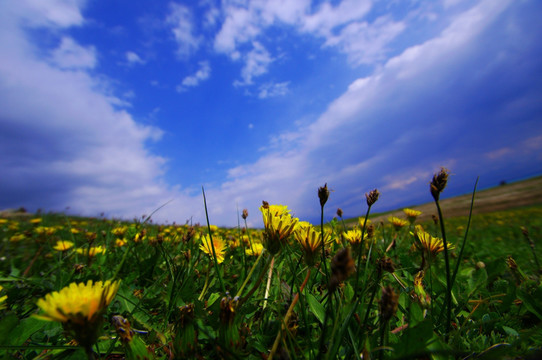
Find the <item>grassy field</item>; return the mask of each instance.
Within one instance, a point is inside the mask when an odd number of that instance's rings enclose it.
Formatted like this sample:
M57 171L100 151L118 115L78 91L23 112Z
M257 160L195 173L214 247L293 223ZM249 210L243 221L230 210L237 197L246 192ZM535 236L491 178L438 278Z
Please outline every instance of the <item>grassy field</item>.
M259 214L243 214L262 218L265 229L224 229L213 226L153 225L145 221L130 223L100 218L75 218L57 214L4 214L0 219L0 359L170 359L175 358L214 359L518 359L539 358L542 350L542 295L539 240L542 235L541 177L478 192L473 216L469 219L470 196L439 201L445 221L433 221L436 203L416 207L423 212L408 215L403 209L364 221L365 215L346 225L339 218L326 225L304 223L291 216L286 206L263 204ZM324 212L327 188L320 188L319 195ZM368 214L377 197L375 193L368 195Z

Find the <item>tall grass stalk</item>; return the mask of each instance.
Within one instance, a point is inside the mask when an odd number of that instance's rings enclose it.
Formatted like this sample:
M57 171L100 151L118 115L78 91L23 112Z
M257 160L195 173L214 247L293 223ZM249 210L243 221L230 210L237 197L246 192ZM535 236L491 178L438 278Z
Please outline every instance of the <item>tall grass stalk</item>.
M459 270L459 267L462 261L464 250L468 236L469 231L471 222L475 196L478 182L480 177L477 177L474 187L472 195L469 213L468 219L463 240L457 260L456 264L451 280L451 286L453 287L454 282L456 277Z
M445 229L444 220L438 198L436 198L435 201L439 218L440 225L443 242L445 263L446 277L446 285L447 289L445 298L446 320L446 328L445 339L448 339L451 326L451 294L452 290L451 285L451 281L450 266L448 248Z
M208 213L206 198L204 190L204 188L202 185L202 191L203 195L205 212L207 225L208 228L209 238L213 255L213 259L215 268L215 271L218 277L221 288L223 293L224 293L225 295L226 291L222 277L222 276L219 270L217 258L213 238L212 240L212 235Z

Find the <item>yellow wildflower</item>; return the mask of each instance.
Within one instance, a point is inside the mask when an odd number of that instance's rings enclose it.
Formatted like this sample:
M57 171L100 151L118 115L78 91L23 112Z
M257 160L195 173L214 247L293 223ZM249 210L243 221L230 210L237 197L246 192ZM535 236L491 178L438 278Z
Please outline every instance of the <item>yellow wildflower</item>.
M127 242L127 240L125 239L116 239L115 244L115 245L119 247L124 246Z
M69 241L57 241L56 245L52 248L58 251L66 251L73 247L74 243Z
M413 223L419 215L421 215L422 212L417 210L415 210L408 208L404 208L403 211L407 217L408 221L411 223Z
M57 228L51 227L39 226L34 229L35 234L36 233L42 235L52 235L55 233L56 229Z
M106 250L104 247L100 246L96 246L94 247L90 247L90 249L86 248L82 249L76 249L77 253L87 255L91 257L93 257L97 255L98 254L102 254L106 252Z
M265 201L262 206L259 208L262 213L265 230L264 233L264 247L272 254L278 253L283 245L287 242L290 235L294 232L299 220L291 216L290 212L285 205L270 205Z
M306 264L310 266L314 265L315 260L315 256L321 248L322 244L322 236L320 232L315 229L310 223L306 222L300 222L294 233L296 239L301 245L304 252ZM324 233L324 245L331 238L329 233Z
M4 309L5 307L6 309L6 305L5 302L7 298L7 295L3 295L5 296L0 296L0 310ZM1 290L2 292L3 288L0 284L0 292Z
M419 249L423 251L432 257L436 256L440 252L444 251L444 247L443 240L439 238L435 237L424 231L423 227L416 225L414 234L416 241L416 245ZM455 248L450 244L447 244L448 250Z
M42 219L40 218L33 218L35 219L30 219L30 221L29 222L33 224L37 224L42 222Z
M120 238L124 237L124 236L128 229L126 226L121 226L123 227L117 227L112 230L112 233L116 236Z
M86 284L82 283L73 283L57 292L57 291L47 294L44 298L37 300L37 306L46 314L34 316L43 320L61 322L65 330L69 332L79 344L88 349L96 342L103 319L103 314L108 306L112 301L116 294L119 286L119 281L112 282L109 280L105 282L99 281L93 284L93 280L89 280Z
M358 246L361 244L362 240L362 232L360 228L354 227L353 229L349 230L344 233L343 234L344 239L346 239L350 244L354 246ZM364 234L364 239L366 239L368 234Z
M397 217L392 217L394 216L390 217L389 216L388 220L394 227L396 231L400 230L403 227L409 223L405 220Z
M248 255L253 256L257 256L261 253L263 249L263 245L261 243L253 242L252 245L247 245L245 248L245 253Z
M216 235L212 236L212 244L209 235L204 235L206 236L201 237L202 244L200 245L200 249L207 254L213 259L213 251L212 247L214 246L215 253L216 255L216 259L219 264L223 262L225 257L224 257L226 249L225 242L220 236Z
M10 241L13 242L18 242L25 239L27 237L23 234L14 234L14 235L10 237Z
M0 218L0 225L6 224L8 221L8 219L2 218Z

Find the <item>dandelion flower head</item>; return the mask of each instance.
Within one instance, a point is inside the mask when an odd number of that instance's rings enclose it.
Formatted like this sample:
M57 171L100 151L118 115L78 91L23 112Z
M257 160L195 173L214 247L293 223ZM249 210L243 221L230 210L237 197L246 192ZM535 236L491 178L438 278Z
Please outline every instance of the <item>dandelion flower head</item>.
M290 211L285 205L270 205L265 202L259 209L262 213L265 230L264 233L264 247L273 254L278 253L283 245L288 241L288 237L293 233L298 223L299 219L291 216Z
M224 257L226 249L226 245L224 240L220 236L216 235L212 235L212 243L209 235L203 235L201 239L200 249L207 254L213 259L213 251L212 247L214 246L217 261L219 264L223 262L225 257Z
M91 279L86 283L72 283L63 289L48 294L43 298L38 300L37 306L43 310L46 314L37 316L38 318L49 321L70 322L78 324L82 324L86 322L92 322L96 317L100 315L111 302L115 296L119 287L120 281L111 282L110 280L104 282L100 281L94 283Z
M57 242L53 248L54 249L58 251L66 251L73 247L74 245L74 243L70 241L66 241L62 240L63 241L57 241Z

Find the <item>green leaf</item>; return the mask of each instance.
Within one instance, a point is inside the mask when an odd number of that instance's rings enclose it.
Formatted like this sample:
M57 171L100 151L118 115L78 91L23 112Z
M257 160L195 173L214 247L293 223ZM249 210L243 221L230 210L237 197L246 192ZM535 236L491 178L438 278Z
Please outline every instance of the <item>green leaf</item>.
M10 335L12 331L17 325L19 321L16 315L14 314L9 314L0 320L0 340L0 344L5 345L10 345L12 344L6 342L10 339Z
M220 298L220 294L218 293L212 293L209 298L209 299L207 303L207 307L209 307L213 305L216 301L217 300Z
M519 333L515 330L509 327L503 325L502 328L506 333L507 335L514 336L519 336Z
M397 357L406 357L410 355L416 354L426 350L427 344L433 337L433 326L430 319L426 319L417 325L406 329L400 339L397 345L394 347L396 351Z
M309 307L311 311L323 325L324 322L325 316L325 310L321 303L317 301L317 299L311 294L307 294L306 297Z
M47 325L51 323L46 321L45 321L31 317L21 320L19 324L9 335L10 340L13 345L22 345L35 333L39 331Z
M542 320L542 309L540 304L528 293L520 289L517 290L517 295L519 299L523 301L523 303L528 310L535 315L541 320Z

